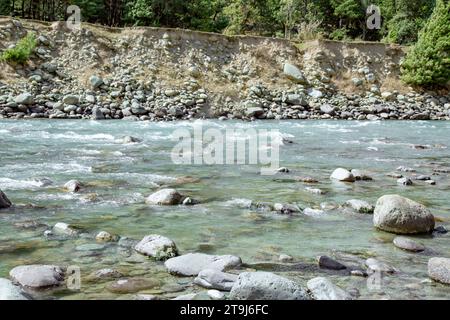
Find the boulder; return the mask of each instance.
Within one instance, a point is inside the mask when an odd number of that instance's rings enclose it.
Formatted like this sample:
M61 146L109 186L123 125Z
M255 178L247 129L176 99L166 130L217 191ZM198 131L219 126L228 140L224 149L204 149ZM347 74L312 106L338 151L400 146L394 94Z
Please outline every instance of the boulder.
M11 207L12 203L11 202L4 193L0 190L0 209L2 209Z
M105 118L105 117L100 107L97 106L92 109L92 119L95 120L104 120Z
M434 217L431 213L425 206L407 198L397 195L386 195L377 200L374 212L373 223L375 227L385 231L400 234L430 233L434 230L435 222Z
M314 300L352 300L351 295L342 289L333 284L330 280L323 277L317 277L312 279L307 282L307 287L311 294Z
M104 84L104 82L102 78L98 76L94 75L92 75L89 80L90 83L93 89L95 89L99 87Z
M347 267L339 262L327 256L319 256L317 259L318 263L320 268L332 270L343 270L347 269Z
M209 269L220 271L224 271L228 269L240 266L242 262L240 258L235 256L229 255L225 255L219 256L215 255L211 255L200 253L190 253L180 256L169 259L165 262L165 266L169 273L177 275L186 276L197 276L202 270Z
M74 95L66 95L65 97L64 95L62 102L67 105L78 105L79 103L79 97Z
M445 284L450 285L450 258L434 257L428 260L428 273L430 278L438 282Z
M293 65L289 63L285 63L284 66L283 71L286 76L291 80L297 83L302 84L307 84L308 82L303 74L300 69Z
M195 279L194 283L202 287L209 289L215 289L225 291L230 291L235 281L237 280L238 276L233 274L227 273L212 269L206 269L201 271Z
M174 257L178 255L178 251L176 246L174 242L170 239L159 235L148 235L143 238L135 247L136 251L147 256L155 258L158 260L165 260Z
M173 189L162 189L152 194L146 199L146 203L152 205L176 205L181 203L182 199L182 195L177 192L177 190Z
M358 169L352 169L351 172L356 180L370 181L374 179L371 177L366 173L365 172Z
M345 182L355 182L355 178L351 172L347 170L342 168L338 168L331 174L330 179Z
M68 223L59 222L54 225L53 230L56 234L60 234L64 235L75 236L79 233L78 232L67 224Z
M9 300L29 300L23 295L22 291L20 287L13 284L10 280L2 278L0 278L0 301Z
M108 232L104 231L100 231L95 237L98 242L112 242L116 240L116 237L111 234Z
M306 291L296 283L290 280L272 273L266 272L244 272L239 275L230 292L230 299L235 300L310 300L310 298Z
M367 266L369 274L376 273L376 272L392 274L396 272L396 269L383 262L373 258L369 258L365 261L365 265Z
M27 92L19 95L14 98L15 103L25 105L32 105L34 102L34 96L30 93Z
M19 266L14 268L10 271L10 276L13 282L25 287L34 288L43 288L48 287L57 286L61 285L64 280L64 272L59 266L49 265L27 265L23 266Z

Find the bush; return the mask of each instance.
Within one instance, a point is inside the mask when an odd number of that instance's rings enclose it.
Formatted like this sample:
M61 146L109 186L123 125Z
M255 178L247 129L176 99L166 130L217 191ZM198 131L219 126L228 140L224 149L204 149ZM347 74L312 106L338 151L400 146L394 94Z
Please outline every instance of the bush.
M419 35L419 39L416 45L411 49L402 65L402 80L408 84L425 86L426 85L446 85L450 80L450 2L447 0L437 0L436 6L430 19Z
M329 36L329 38L333 40L337 40L341 41L344 40L348 40L348 30L345 28L341 28L333 31Z
M418 34L420 30L423 26L423 21L420 19L413 19L403 14L399 14L392 19L389 23L389 27L388 40L390 42L401 44L411 44L416 42Z
M1 60L4 61L20 64L25 64L29 59L29 58L36 46L37 42L34 34L30 33L27 36L21 39L14 48L6 49L1 56Z

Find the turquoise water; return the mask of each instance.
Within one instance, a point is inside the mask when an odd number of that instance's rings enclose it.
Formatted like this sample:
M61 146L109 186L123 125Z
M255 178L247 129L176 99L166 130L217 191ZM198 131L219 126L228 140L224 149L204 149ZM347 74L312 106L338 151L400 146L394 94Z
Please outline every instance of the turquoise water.
M427 205L443 221L437 224L450 228L450 174L442 173L433 177L437 185L431 186L418 182L413 187L399 187L395 179L385 176L400 166L414 167L420 174L432 175L434 169L450 168L450 122L406 122L287 121L235 122L206 121L161 123L116 121L25 121L1 120L0 125L0 187L17 207L0 211L0 277L8 277L9 270L18 265L37 263L80 266L83 278L81 290L76 292L65 290L40 292L36 297L72 299L132 298L132 295L118 295L110 293L103 287L108 284L83 281L93 271L108 267L117 268L129 277L140 276L159 279L161 286L144 292L170 297L200 289L190 285L191 280L168 276L161 262L153 262L115 244L109 244L101 251L87 252L74 249L79 245L95 243L95 235L101 230L138 240L149 234L161 234L174 240L181 252L199 252L240 255L245 263L276 262L280 254L290 254L299 263L314 264L315 257L324 254L354 260L373 256L399 269L399 273L386 277L378 290L369 289L364 278L328 274L336 283L347 289L357 288L362 299L449 299L450 288L427 281L427 261L432 255L450 257L449 235L417 237L430 251L413 255L395 248L391 242L394 236L373 229L371 216L349 213L338 208L328 210L320 216L286 216L255 210L247 206L248 201L294 203L302 207L318 208L324 202L338 205L350 199L362 199L374 203L382 194L398 193ZM174 165L170 157L175 143L172 139L174 130L182 128L192 129L192 125L220 129L279 129L278 140L284 138L294 141L280 146L280 166L289 168L291 173L272 176L260 175L260 165ZM151 207L145 204L144 199L160 186L174 186L181 192L201 201L198 206ZM32 221L51 226L58 222L65 222L81 228L85 234L76 239L46 239L43 235L44 227L25 229L17 224L26 221ZM375 181L341 184L330 181L329 176L336 167L354 168L368 171ZM290 270L280 273L301 283L321 273L317 270L299 271ZM82 192L75 194L64 192L61 187L70 179L77 179L86 185ZM320 182L310 185L295 181L295 176L312 176ZM39 187L31 178L46 177L55 182L51 186ZM124 144L119 141L126 134L141 139L140 143ZM307 186L321 189L325 194L317 195L305 190ZM412 148L417 144L429 146L425 149Z

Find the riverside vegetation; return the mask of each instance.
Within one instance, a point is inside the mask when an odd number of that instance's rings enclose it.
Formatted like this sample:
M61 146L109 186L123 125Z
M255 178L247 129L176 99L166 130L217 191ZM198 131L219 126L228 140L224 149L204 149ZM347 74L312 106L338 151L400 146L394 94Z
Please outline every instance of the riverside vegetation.
M414 121L391 122L382 120L450 120L450 99L448 88L447 32L435 39L422 32L416 47L405 60L407 48L392 44L339 42L326 40L298 41L250 36L232 36L163 28L108 28L84 23L80 30L68 30L64 22L49 23L1 17L0 22L0 48L4 49L0 82L0 127L1 155L0 202L0 299L215 299L290 299L294 300L409 299L448 299L450 292L449 201L448 122ZM258 175L258 166L235 166L181 167L169 163L171 130L193 124L222 129L235 125L245 128L278 128L281 132L279 139L283 165L273 177ZM79 290L66 290L67 266L80 265L82 282ZM428 26L432 30L441 25L447 2L439 0ZM401 80L402 65L415 73L410 83L441 85L425 88L410 87ZM434 60L433 74L425 72L429 63L414 63L422 57ZM344 23L349 31L359 18L350 13ZM75 119L124 119L120 121L79 121ZM133 6L135 17L150 18ZM240 120L286 120L259 122L236 122ZM427 46L436 39L437 44L431 53ZM19 119L47 118L39 121L19 121ZM387 33L394 38L394 27Z

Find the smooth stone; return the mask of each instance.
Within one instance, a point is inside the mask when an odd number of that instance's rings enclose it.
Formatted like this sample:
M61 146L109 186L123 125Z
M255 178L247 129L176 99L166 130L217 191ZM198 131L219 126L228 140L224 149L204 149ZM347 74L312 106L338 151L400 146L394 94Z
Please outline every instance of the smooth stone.
M450 259L448 258L438 257L434 257L428 260L428 274L430 278L438 282L445 284L450 285Z
M182 200L182 196L174 189L162 189L152 194L146 199L146 203L152 205L175 205L180 204Z
M154 288L159 286L161 284L158 280L142 278L131 278L129 279L121 279L106 286L107 290L113 293L117 293L121 294L128 293L135 293L140 291Z
M31 180L39 187L45 187L49 186L53 184L53 181L51 179L45 178L35 178Z
M285 63L283 69L284 74L290 79L295 82L297 83L306 84L307 82L303 74L300 70L300 69L293 65L289 63Z
M202 270L194 280L194 284L196 284L202 287L209 289L215 289L225 291L230 291L235 281L237 280L238 276L233 274L227 273L212 269L206 269Z
M104 231L100 231L95 237L97 241L102 242L113 242L115 239L115 237L111 234L108 232Z
M307 287L310 292L314 300L352 300L351 295L342 289L332 283L329 279L322 277L317 277L312 279L307 282Z
M123 277L123 274L116 270L108 268L104 268L106 269L101 269L94 272L90 274L89 278L92 279L110 279L119 278Z
M0 278L0 301L11 300L29 300L24 296L20 287L15 285L9 280L4 278Z
M347 170L342 168L338 168L331 174L330 179L345 182L355 182L355 178L350 171Z
M281 254L278 258L279 261L282 262L291 262L295 259L292 256L284 254Z
M373 258L370 258L365 261L365 264L368 268L369 273L379 272L391 274L396 272L396 270L392 267L385 263Z
M356 199L352 199L347 201L346 201L344 205L347 207L349 207L356 211L356 212L366 214L372 214L374 211L374 206L365 201Z
M370 181L374 179L368 175L364 172L360 170L356 169L352 169L351 172L355 179L357 180Z
M395 246L401 249L414 252L420 252L425 250L425 247L421 244L411 239L405 237L399 236L395 238L394 237L393 243Z
M326 212L320 209L306 208L303 210L303 214L309 216L314 217L323 216L325 213Z
M375 227L385 231L400 234L429 233L433 231L435 224L434 216L431 213L425 206L407 198L397 195L386 195L378 199L374 212L373 223Z
M273 207L275 211L276 211L282 214L289 214L300 213L302 212L300 208L298 206L291 204L287 204L275 203Z
M320 268L332 270L342 270L347 269L347 267L341 263L327 256L319 256L317 259L318 263Z
M78 234L78 232L67 224L68 223L59 222L57 223L56 223L52 230L56 233L61 234L69 235L70 236L74 236Z
M224 293L221 292L217 290L208 290L207 293L210 298L214 300L223 300L225 297Z
M62 102L66 105L78 105L79 103L79 97L74 95L66 95L65 97L64 95Z
M48 287L57 286L61 285L64 280L64 272L60 267L52 265L27 265L23 266L19 266L12 269L9 274L13 282L21 285L25 287L34 288L43 288Z
M148 235L143 238L135 247L136 251L147 256L152 257L158 260L165 260L174 257L178 255L178 251L175 243L170 239L166 237L159 235Z
M105 245L97 244L82 244L84 245L80 245L75 248L76 251L100 251L104 249L105 247Z
M66 191L71 192L77 192L79 191L81 187L81 183L79 181L75 180L71 180L67 182L63 187Z
M409 186L413 185L413 181L409 178L403 177L405 178L401 178L397 180L397 183L398 185Z
M231 290L230 295L230 300L310 300L310 298L305 289L304 289L296 283L290 280L272 273L266 272L244 272L239 275Z
M27 92L19 95L15 97L15 103L25 105L32 105L34 102L34 96L30 93Z
M180 256L169 259L165 262L165 266L169 273L177 275L186 276L196 276L203 270L207 269L211 269L219 271L224 271L228 269L240 266L242 262L240 258L235 256L229 255L223 255L221 256L204 254L202 253L190 253Z
M122 138L121 143L126 144L134 143L138 143L142 141L141 140L132 136L126 136Z
M12 203L11 202L4 193L0 190L0 209L3 209L11 207Z

